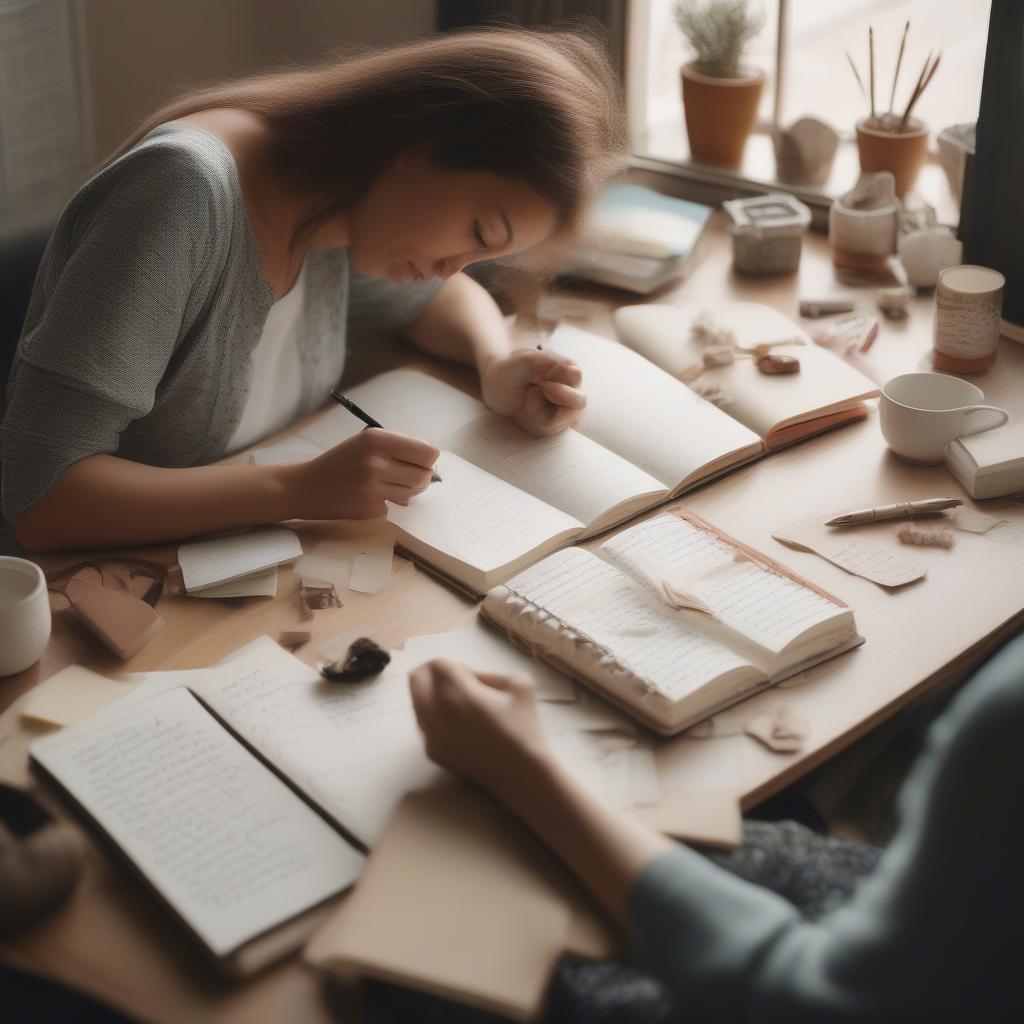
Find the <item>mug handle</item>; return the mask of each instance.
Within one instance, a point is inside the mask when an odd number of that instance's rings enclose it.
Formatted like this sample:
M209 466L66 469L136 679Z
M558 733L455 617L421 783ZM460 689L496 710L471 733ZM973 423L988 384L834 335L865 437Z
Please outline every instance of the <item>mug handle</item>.
M979 405L966 408L962 410L965 416L970 416L977 413L995 413L999 418L992 422L986 423L964 431L960 436L967 436L992 429L1003 425L1008 422L1009 417L1009 413L1002 408L991 406Z

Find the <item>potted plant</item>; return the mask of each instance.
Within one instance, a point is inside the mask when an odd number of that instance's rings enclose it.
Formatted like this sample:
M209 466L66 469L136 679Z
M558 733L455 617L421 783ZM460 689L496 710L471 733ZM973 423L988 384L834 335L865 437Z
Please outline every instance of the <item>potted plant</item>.
M939 64L941 56L930 53L916 81L902 115L895 109L895 98L910 22L905 26L898 51L887 110L883 112L876 102L875 79L875 50L873 29L869 26L867 89L850 54L846 56L868 108L868 115L857 121L856 131L861 172L888 171L894 175L896 195L902 199L913 187L927 155L928 129L924 122L912 116L913 109L930 82Z
M687 132L692 160L727 167L739 167L747 138L755 122L765 78L763 70L744 66L741 62L746 44L759 33L764 23L763 11L751 9L751 0L676 0L675 15L678 25L695 52L695 59L680 70Z

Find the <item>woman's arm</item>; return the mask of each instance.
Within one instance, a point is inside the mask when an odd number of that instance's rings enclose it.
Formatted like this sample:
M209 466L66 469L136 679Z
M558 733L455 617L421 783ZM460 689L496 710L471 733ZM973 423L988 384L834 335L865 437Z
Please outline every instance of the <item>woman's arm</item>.
M814 924L774 892L740 879L681 844L669 844L625 815L602 806L555 764L540 732L529 682L482 675L450 662L431 662L411 673L412 698L430 757L495 794L568 864L618 922L625 923L637 963L676 993L679 1007L699 1007L702 1021L824 1022L998 1020L1017 1002L1021 892L1019 865L1024 853L1024 828L1017 813L1022 758L1019 734L1024 715L1024 637L1019 637L986 665L933 728L927 746L901 796L902 824L875 873L843 908Z
M483 398L494 411L514 419L530 432L541 435L555 433L573 424L587 401L580 387L583 374L574 363L553 352L539 350L534 346L518 347L513 345L499 308L485 289L461 271L450 277L438 291L414 323L405 330L405 336L420 348L436 356L477 366Z
M524 679L477 674L456 663L435 660L411 672L410 682L417 718L424 733L428 755L443 766L470 778L492 792L569 866L619 924L626 925L631 887L642 868L673 845L661 835L601 802L551 755L541 732L534 704L532 683Z
M15 536L26 549L35 551L156 543L240 526L268 524L288 519L368 518L385 514L385 500L403 504L430 484L432 466L440 452L431 444L393 431L367 429L309 462L278 466L206 466L186 468L157 468L102 453L78 461L62 473L52 488L13 522Z

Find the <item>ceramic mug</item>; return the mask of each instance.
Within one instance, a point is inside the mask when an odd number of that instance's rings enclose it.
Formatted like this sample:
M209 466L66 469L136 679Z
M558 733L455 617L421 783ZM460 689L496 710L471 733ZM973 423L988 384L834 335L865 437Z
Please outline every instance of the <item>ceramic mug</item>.
M914 463L930 465L943 462L946 443L956 438L985 431L1005 424L1010 416L1005 409L983 404L985 394L973 384L956 377L938 373L917 372L900 375L887 382L882 390L879 408L882 433L890 449L901 458Z
M51 615L46 579L41 569L33 562L11 556L0 556L0 677L22 672L39 660L50 637Z

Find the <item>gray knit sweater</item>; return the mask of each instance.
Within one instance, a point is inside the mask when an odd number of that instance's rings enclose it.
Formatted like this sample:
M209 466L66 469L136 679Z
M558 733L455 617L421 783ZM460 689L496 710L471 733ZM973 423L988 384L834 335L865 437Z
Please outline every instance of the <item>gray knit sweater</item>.
M251 358L273 300L250 226L235 163L218 137L189 125L169 124L154 129L140 143L85 184L64 209L43 256L8 384L8 410L0 432L3 515L10 522L44 495L68 466L92 454L109 453L154 466L179 467L207 463L221 457L236 427L248 394ZM347 249L311 251L306 260L307 285L299 332L303 414L324 404L343 370L347 323L395 329L414 321L439 286L400 284L359 275L349 265Z

